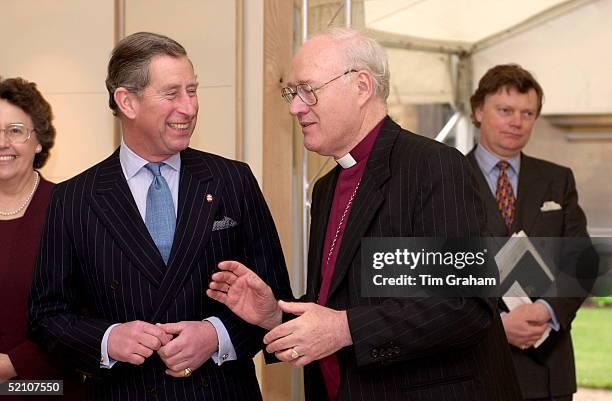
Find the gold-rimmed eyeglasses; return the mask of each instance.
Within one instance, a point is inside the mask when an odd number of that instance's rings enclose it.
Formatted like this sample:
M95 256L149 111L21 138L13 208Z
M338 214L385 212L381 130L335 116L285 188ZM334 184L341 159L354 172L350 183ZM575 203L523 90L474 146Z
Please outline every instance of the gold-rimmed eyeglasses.
M308 106L314 106L318 101L315 91L319 90L334 81L350 73L357 72L359 71L355 69L349 69L343 73L314 88L310 84L306 83L300 83L294 88L289 87L285 87L281 89L281 94L288 104L292 102L296 95Z
M36 130L27 128L24 124L18 123L10 123L4 128L0 128L0 132L4 132L9 142L14 143L24 143L30 139L31 133Z

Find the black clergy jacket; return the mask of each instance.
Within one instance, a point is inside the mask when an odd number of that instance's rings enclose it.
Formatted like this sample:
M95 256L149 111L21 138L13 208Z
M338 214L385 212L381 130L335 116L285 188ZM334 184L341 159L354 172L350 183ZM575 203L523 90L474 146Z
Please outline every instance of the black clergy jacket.
M346 310L353 344L337 352L341 374L339 400L417 400L509 401L522 399L503 329L494 299L468 298L367 298L361 296L361 239L365 237L478 237L483 227L483 206L468 161L457 150L404 130L387 116L370 155L348 219L331 283L327 306L339 310ZM306 301L315 301L319 289L323 243L339 169L337 167L316 182L313 192ZM304 370L306 399L310 401L327 399L318 362L307 365Z

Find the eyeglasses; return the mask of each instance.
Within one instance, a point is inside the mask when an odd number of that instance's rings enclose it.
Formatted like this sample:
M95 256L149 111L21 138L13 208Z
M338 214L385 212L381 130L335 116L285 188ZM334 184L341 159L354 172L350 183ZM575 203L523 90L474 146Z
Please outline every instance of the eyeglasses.
M34 129L28 129L24 124L18 123L11 123L6 126L6 128L0 128L0 132L4 131L9 142L14 143L24 143L29 140Z
M319 86L314 88L308 83L303 83L296 85L295 89L290 87L286 87L282 88L281 93L282 97L288 102L286 103L291 103L296 95L308 106L314 106L318 101L315 91L319 90L334 81L350 73L357 72L359 70L350 69L326 82Z

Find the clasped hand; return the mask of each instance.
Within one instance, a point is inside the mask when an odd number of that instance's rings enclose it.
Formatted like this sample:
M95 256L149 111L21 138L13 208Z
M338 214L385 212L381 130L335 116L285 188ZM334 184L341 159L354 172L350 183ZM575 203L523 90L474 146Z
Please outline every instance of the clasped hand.
M274 354L279 360L288 362L294 367L301 367L313 361L319 360L338 351L342 348L353 344L349 329L346 311L338 311L313 303L287 302L279 301L279 305L283 312L297 315L298 317L274 328L264 336L264 343L267 344L266 351Z
M548 322L551 318L550 314L545 306L540 303L524 304L502 316L502 320L505 332L509 343L520 349L526 349L531 347L542 337L548 326Z
M156 351L167 367L166 374L175 377L184 377L184 372L187 367L193 370L198 368L211 357L218 347L218 339L216 331L213 325L207 321L182 321L177 323L153 324L141 321L132 321L115 326L111 331L108 340L108 354L112 359L137 365L141 364Z

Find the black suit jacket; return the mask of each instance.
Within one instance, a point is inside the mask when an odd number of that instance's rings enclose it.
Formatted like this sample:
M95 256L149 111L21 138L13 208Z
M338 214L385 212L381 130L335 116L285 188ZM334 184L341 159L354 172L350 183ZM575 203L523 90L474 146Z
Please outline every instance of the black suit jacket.
M530 237L587 237L586 220L585 214L579 206L575 182L572 172L569 168L521 154L521 161L516 200L516 216L510 231L514 233L523 230ZM570 330L572 321L584 298L544 298L553 309L561 327L559 332L552 331L549 337L542 346L544 352L523 351L511 345L511 350L524 398L543 398L552 395L568 395L576 392L576 381L573 351ZM499 212L495 198L490 189L472 151L468 155L478 181L481 193L487 209L487 226L491 236L501 237L509 235ZM562 206L561 210L543 212L539 210L545 201L553 201Z
M168 266L163 261L139 213L121 169L118 150L109 158L72 179L56 186L49 209L30 299L30 336L43 347L74 366L88 376L88 400L178 400L261 400L252 358L262 347L263 331L240 320L224 306L207 298L205 291L218 262L230 259L241 260L269 283L279 299L290 295L290 287L279 240L271 216L255 179L247 165L191 149L181 152L177 226ZM217 366L210 359L189 378L176 379L164 374L165 367L156 353L141 366L119 363L111 369L100 369L100 346L104 332L111 324L139 320L153 323L203 319L211 316L220 317L230 335L239 360ZM213 223L230 217L238 225L213 231ZM207 202L207 194L212 194L213 202Z
M480 236L482 204L474 187L468 162L458 151L426 138L407 132L387 117L371 153L346 226L331 284L327 307L346 311L354 345L338 351L341 374L340 400L468 400L472 401L519 400L520 395L502 326L493 300L470 298L365 298L361 296L360 271L360 240L364 237L403 237L422 236L459 237ZM313 193L309 257L307 300L314 300L319 289L323 243L334 191L339 172L337 167L316 183ZM318 363L313 363L305 367L305 387L307 400L324 400L326 396Z

